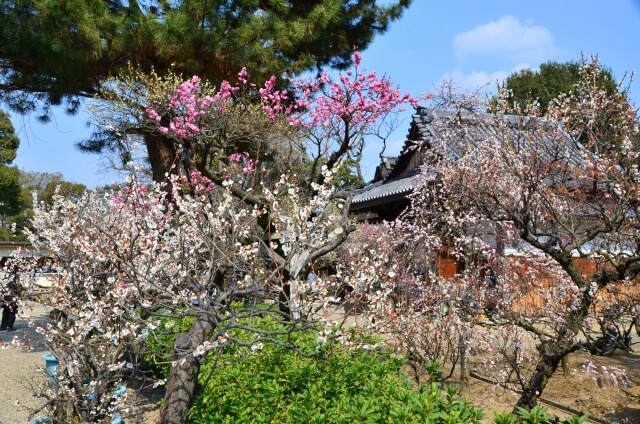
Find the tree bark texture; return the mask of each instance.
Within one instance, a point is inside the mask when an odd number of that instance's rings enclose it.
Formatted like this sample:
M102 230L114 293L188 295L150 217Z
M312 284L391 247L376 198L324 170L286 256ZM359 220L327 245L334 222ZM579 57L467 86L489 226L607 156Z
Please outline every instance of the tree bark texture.
M209 338L216 328L207 313L202 313L190 328L188 333L178 337L174 345L174 360L179 363L171 368L163 405L160 412L160 424L184 424L189 422L187 418L188 410L194 399L196 392L199 371L201 364L201 358L193 356L190 352ZM182 358L186 359L184 363L180 364Z
M577 346L571 338L564 336L559 336L556 340L547 344L542 347L542 355L528 384L523 388L523 392L513 410L515 414L519 406L529 411L537 405L548 382L563 361L566 356L577 349ZM577 312L572 321L573 326L582 325L583 318ZM569 331L565 331L560 334L576 334Z
M460 393L462 394L466 393L469 384L470 370L470 366L468 361L467 350L467 344L462 336L460 339L459 349L460 359Z
M562 359L564 355L557 353L544 354L544 355L537 365L533 375L516 404L513 410L514 414L519 406L527 410L530 410L536 406L548 381L554 373Z
M167 174L178 171L175 168L172 172L173 165L179 166L179 162L177 158L176 151L172 140L164 135L155 133L145 133L144 138L154 181L160 183L167 180Z

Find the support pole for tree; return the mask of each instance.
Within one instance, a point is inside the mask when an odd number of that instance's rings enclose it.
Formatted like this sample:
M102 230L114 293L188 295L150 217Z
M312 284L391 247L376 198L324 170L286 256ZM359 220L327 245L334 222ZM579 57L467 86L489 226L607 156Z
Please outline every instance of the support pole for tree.
M467 344L461 336L459 342L460 366L460 389L461 395L468 389L470 374L470 368L468 363L468 359Z

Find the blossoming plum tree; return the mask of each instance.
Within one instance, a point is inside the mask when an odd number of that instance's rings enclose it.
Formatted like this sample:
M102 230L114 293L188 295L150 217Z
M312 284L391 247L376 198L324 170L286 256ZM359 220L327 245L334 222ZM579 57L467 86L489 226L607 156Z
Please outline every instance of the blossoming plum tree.
M483 349L488 342L485 332L479 325L481 318L480 311L487 294L477 282L476 275L471 267L453 283L448 279L440 277L437 272L437 254L440 250L442 241L435 229L424 222L406 218L402 220L374 225L361 224L341 248L343 259L340 271L341 277L357 288L351 296L361 312L357 323L369 331L384 335L387 343L405 357L417 382L421 384L424 377L444 381L453 377L456 369L460 369L461 387L463 391L470 372L469 353L471 349ZM429 212L437 214L438 204L431 199L423 205L429 205Z
M332 85L325 74L318 81L295 84L297 96L286 103L289 94L275 90L272 79L263 89L248 84L246 72L240 71L238 86L222 83L218 90L204 89L197 77L180 83L171 96L151 96L154 91L148 88L126 98L131 109L117 121L119 130L126 130L122 123L140 122L173 142L172 170L165 183L146 183L133 171L127 184L112 193L93 192L74 202L58 196L51 207L36 207L31 240L35 245L52 251L60 271L49 298L54 309L50 326L41 329L60 364L56 390L49 393L48 410L56 416L98 422L113 413L112 385L136 374L138 357L145 352L145 341L167 322L185 326L172 347L171 368L160 422L183 423L195 394L202 358L219 352L232 343L254 349L269 341L295 350L296 346L278 341L270 331L252 325L253 320L270 314L292 332L311 328L322 318L336 288L334 282L318 278L307 284L304 277L314 261L338 247L353 229L348 216L350 190L340 192L325 183L347 157L356 158L369 131L401 104L414 101L409 95L401 95L386 78L379 80L374 74L348 73ZM225 114L237 116L250 108L252 116L291 128L293 133L278 133L273 126L263 133L270 137L260 141L266 149L271 141L293 134L303 148L301 157L311 154L311 172L299 176L287 172L276 180L260 178L261 168L270 166L256 149L228 151L232 142L217 150L215 163L204 159L216 133L224 130ZM237 94L244 91L259 101L257 110ZM238 332L253 335L250 341L238 337ZM248 139L256 140L247 128ZM236 125L234 135L243 133Z
M478 288L473 298L477 308L486 307L494 336L477 345L494 351L505 359L510 370L504 370L499 380L515 382L523 392L516 406L531 409L539 400L549 380L566 356L581 349L592 349L595 340L605 331L596 325L603 312L619 306L629 313L623 319L632 320L638 313L637 279L640 255L638 224L640 175L638 171L640 144L637 114L624 93L610 94L597 84L603 70L595 59L583 65L580 82L573 91L556 99L543 117L539 115L535 104L527 106L526 115L511 107L504 92L490 114L485 113L487 106L473 98L458 96L442 98L438 104L453 112L424 147L433 155L414 194L411 209L395 226L400 229L399 246L431 248L432 256L441 246L448 246L466 266L460 278L474 278ZM432 274L416 278L415 284L437 289L437 293L454 293L460 279L443 280ZM488 289L480 277L484 266L478 256L494 261L499 273L497 287ZM466 133L476 127L495 129L473 144L461 145ZM505 257L505 248L519 252L519 256ZM537 300L523 308L522 300L529 297ZM462 298L456 294L452 300L460 306ZM454 159L447 149L458 149Z
M277 180L283 172L309 176L305 184L323 179L321 171L323 164L332 170L337 163L353 165L358 176L362 179L359 164L364 142L374 137L384 141L397 125L396 121L388 118L403 104L416 104L416 100L400 92L386 75L381 78L360 68L361 56L357 51L353 58L355 67L332 81L326 72L316 78L289 81L289 91L276 89L276 79L272 76L261 88L249 82L246 70L240 70L236 84L223 81L217 89L195 76L184 82L180 76L173 74L163 76L134 69L103 84L99 98L105 100L94 103L92 109L96 126L103 129L83 146L92 151L92 144L103 145L105 140L110 140L109 148L118 152L125 163L135 156L135 147L141 145L140 136L145 133L146 144L156 135L158 143L169 144L160 149L168 153L160 158L149 158L154 181L163 182L169 172L197 169L219 184L225 176L219 165L234 153L248 154L261 172L255 173L254 178Z

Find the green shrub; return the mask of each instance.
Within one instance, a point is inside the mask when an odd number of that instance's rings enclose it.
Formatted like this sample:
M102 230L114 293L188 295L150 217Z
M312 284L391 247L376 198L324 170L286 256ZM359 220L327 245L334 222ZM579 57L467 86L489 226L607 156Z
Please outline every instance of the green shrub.
M146 339L146 346L140 367L144 371L151 371L156 378L168 378L171 366L171 362L172 348L178 335L186 332L195 319L190 316L175 318L165 318L161 319L159 324L154 331L149 333Z
M553 423L557 422L554 415L550 413L549 409L546 407L538 405L528 411L520 407L517 408L517 414L520 418L523 424L540 424ZM588 416L584 415L580 417L572 417L560 422L562 424L580 424L587 420Z
M523 424L541 424L556 423L556 417L550 413L548 407L536 406L530 412L520 407L517 408L517 416L509 412L504 411L504 412L494 414L492 422L494 424L515 424L519 422ZM588 419L587 415L571 417L559 422L561 424L581 424Z
M283 334L278 340L300 347L298 352L267 343L258 350L255 346L231 344L218 356L210 355L202 366L199 380L201 390L190 411L190 418L194 424L227 423L411 423L419 422L442 423L476 423L485 418L482 409L474 407L467 399L458 396L458 389L451 386L443 388L438 382L415 389L402 370L403 361L391 356L381 348L346 350L337 343L326 343L319 349L316 331ZM170 366L168 362L176 335L187 330L194 318L185 317L178 319L165 319L148 338L144 367L155 372L158 377L168 377ZM536 407L531 412L519 408L518 416L506 411L494 415L492 424L512 424L520 421L526 424L553 422L554 418L545 407ZM282 328L273 318L253 318L252 327L267 330L277 330ZM233 337L246 342L254 339L255 333L234 328ZM567 418L563 424L579 424L587 420L587 416ZM441 365L435 361L427 367L434 375L441 371ZM375 337L359 335L360 339L374 345L379 340Z
M517 417L511 413L506 411L505 411L498 413L494 413L494 416L492 422L494 424L516 424L517 422Z
M416 390L401 371L402 361L391 357L380 349L344 351L336 344L329 347L334 353L325 358L302 354L272 345L265 345L262 349L253 351L236 364L220 365L232 360L230 353L225 352L221 358L210 358L203 364L200 382L203 388L190 412L190 418L194 424L223 423L405 423L423 422L444 423L477 423L483 416L482 410L474 407L466 400L458 396L455 388L449 388L444 392L437 383ZM315 352L317 332L296 335L295 342L306 352Z

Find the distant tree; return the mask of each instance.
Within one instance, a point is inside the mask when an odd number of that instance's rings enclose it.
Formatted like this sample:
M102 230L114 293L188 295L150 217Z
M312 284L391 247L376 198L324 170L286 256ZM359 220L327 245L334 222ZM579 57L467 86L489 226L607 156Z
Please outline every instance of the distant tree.
M565 63L549 62L541 64L539 70L525 69L516 72L507 77L502 87L510 91L509 99L514 103L523 107L535 101L539 103L541 112L546 113L552 101L561 94L567 94L576 89L575 85L580 81L580 70L582 66L582 62L570 61ZM618 91L618 87L610 69L604 68L598 78L598 84L610 94Z
M82 184L65 181L62 174L58 173L34 172L20 171L20 184L24 192L31 194L35 192L39 201L43 201L48 204L52 203L54 194L58 194L64 197L73 199L82 195L86 191L86 186ZM25 205L33 205L33 196L29 195L27 200L25 197Z
M595 56L591 61L598 64L599 73L589 81L583 81L580 77L580 71L587 63L586 58L579 62L568 62L564 63L548 62L541 65L538 71L527 69L515 73L508 77L502 87L513 113L525 115L543 115L548 113L553 106L553 102L559 102L573 94L587 89L594 90L602 90L607 96L615 96L619 95L628 100L628 87L623 87L623 82L631 82L631 78L624 77L620 82L616 82L611 69L604 67ZM582 125L585 123L565 122L568 126L578 125L583 128L587 128L592 134L577 134L577 139L584 145L590 144L593 151L598 152L606 143L593 144L588 141L593 139L623 142L614 132L619 128L620 120L618 111L608 105L602 105L592 119L594 125ZM489 101L489 110L495 110L498 102L496 96Z
M19 146L19 139L16 135L12 124L7 113L0 110L0 238L5 239L9 238L11 234L6 217L17 214L22 205L19 181L19 172L17 166L10 166L16 156L17 150Z
M14 237L19 240L27 240L23 230L30 227L30 221L33 216L34 202L34 194L39 201L48 205L52 204L54 196L56 193L66 198L76 199L84 193L87 187L82 184L69 182L64 180L62 174L58 173L35 172L23 171L16 168L18 192L20 197L20 206L17 211L9 215L1 217L5 227L5 233L0 233L0 238L3 239ZM15 231L10 231L10 227L15 227Z

